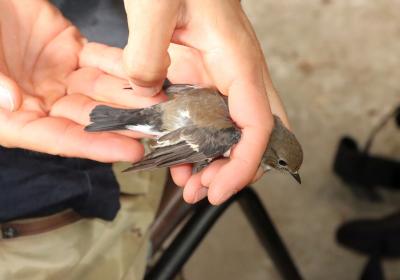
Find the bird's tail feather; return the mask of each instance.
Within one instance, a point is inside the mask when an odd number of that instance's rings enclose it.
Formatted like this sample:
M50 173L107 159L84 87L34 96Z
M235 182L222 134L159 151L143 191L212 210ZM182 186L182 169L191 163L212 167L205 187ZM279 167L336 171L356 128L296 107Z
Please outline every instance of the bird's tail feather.
M133 119L134 121L136 115L142 110L140 109L126 109L114 108L109 106L103 105L99 105L94 108L90 114L90 119L92 123L84 128L87 131L93 132L96 131L105 131L118 130L125 129L127 124L133 124Z

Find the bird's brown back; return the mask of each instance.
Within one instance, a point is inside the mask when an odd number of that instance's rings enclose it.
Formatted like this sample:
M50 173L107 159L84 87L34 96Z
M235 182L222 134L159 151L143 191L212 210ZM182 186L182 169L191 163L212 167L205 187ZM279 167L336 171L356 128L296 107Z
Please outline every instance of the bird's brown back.
M175 95L173 100L160 104L164 112L163 117L164 129L171 131L186 126L194 125L201 127L207 127L211 125L216 128L225 128L234 126L234 125L229 115L228 107L222 95L219 94L216 90L207 88L199 88L184 94L179 94Z

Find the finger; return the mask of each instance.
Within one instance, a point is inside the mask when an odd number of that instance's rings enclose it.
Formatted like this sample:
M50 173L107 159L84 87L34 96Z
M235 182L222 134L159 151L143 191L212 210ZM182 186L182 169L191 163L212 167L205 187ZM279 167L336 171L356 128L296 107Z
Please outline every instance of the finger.
M201 55L201 53L195 49L188 47L175 44L170 44L168 51L171 57L171 64L168 70L169 79L175 83L187 83L211 85L212 81L204 67ZM114 76L119 77L123 81L122 88L126 88L126 80L128 78L123 68L122 59L122 50L120 49L97 43L89 43L84 46L79 57L79 64L83 69L88 68L92 68L99 69L104 72ZM75 80L79 81L79 76L74 76ZM82 92L82 90L75 90L74 88L73 92ZM117 91L122 89L118 88Z
M215 176L220 170L221 168L229 162L229 159L227 158L223 158L225 159L221 159L213 161L209 166L207 166L202 174L201 180L201 184L204 186L209 187L212 181Z
M97 101L110 103L129 108L140 108L147 107L166 100L167 98L165 94L160 94L151 98L134 95L132 90L126 88L127 81L107 74L95 68L85 67L75 71L69 76L67 92L70 94L75 93L80 93L88 96Z
M181 6L179 0L161 1L137 0L125 0L125 7L127 14L129 30L129 35L128 42L124 50L123 60L125 69L130 80L133 89L136 94L146 96L152 96L158 93L162 87L162 83L166 76L168 67L170 63L170 59L167 51L174 31L176 27Z
M201 185L206 187L210 185L212 181L215 176L220 170L229 160L230 159L221 159L215 161L206 168L203 173L201 179ZM253 183L257 181L263 176L265 172L264 171L260 166L251 182L252 183Z
M258 132L255 130L245 129L242 133L242 138L238 145L234 149L231 153L231 157L228 163L222 166L213 179L210 185L209 196L210 203L217 205L222 203L249 183L252 182L255 176L260 162L263 149L260 148L259 143L255 143L251 138L256 138ZM232 176L232 174L239 174L236 176Z
M95 101L84 95L78 94L74 94L63 97L54 103L49 114L50 116L55 117L59 117L68 119L83 126L86 126L91 123L90 118L90 114L95 107L99 105L108 105L110 104L100 103ZM117 133L123 135L135 138L142 138L146 136L145 134L126 130L127 131L113 131L113 133Z
M77 94L69 95L64 97L60 99L55 103L53 105L50 112L49 111L49 116L53 117L57 117L69 119L76 123L83 125L87 125L91 123L90 120L90 113L96 106L102 104L97 102L96 102L85 96Z
M266 91L272 114L279 116L283 123L284 123L286 127L290 129L290 126L287 114L284 106L282 101L275 88L273 85L266 63L264 63L263 70L263 78Z
M235 193L251 181L254 177L266 147L268 138L272 129L273 121L264 87L256 83L245 83L237 81L233 83L229 90L229 104L231 116L236 123L242 130L242 135L240 141L232 151L229 162L221 168L212 181L208 195L209 199L212 204L219 204L226 200ZM239 174L236 176L230 176L233 174Z
M253 183L257 181L262 178L262 177L265 173L265 172L262 167L259 167L257 170L257 171L251 183Z
M125 84L129 76L127 76L123 66L122 57L123 52L121 48L111 47L103 44L91 42L84 45L79 55L79 67L88 67L97 68L101 70L106 73L113 75L125 80Z
M0 72L0 108L4 109L8 111L13 111L18 110L21 105L22 99L22 92L16 82L4 74Z
M201 184L201 172L200 172L191 176L187 183L186 184L183 192L183 196L184 200L188 203L196 203L201 200L205 198L207 195L208 189Z
M191 176L192 174L192 165L188 164L184 164L184 165L175 166L170 168L171 172L171 175L176 185L177 185L180 187L184 187Z
M8 114L8 123L0 122L0 128L1 144L7 147L17 147L55 155L59 155L69 157L75 157L86 158L103 162L109 162L124 161L135 162L142 158L144 151L143 146L137 141L128 137L110 133L99 133L93 134L85 132L81 126L67 119L49 117L37 119L34 112L17 112ZM21 118L26 121L20 122Z

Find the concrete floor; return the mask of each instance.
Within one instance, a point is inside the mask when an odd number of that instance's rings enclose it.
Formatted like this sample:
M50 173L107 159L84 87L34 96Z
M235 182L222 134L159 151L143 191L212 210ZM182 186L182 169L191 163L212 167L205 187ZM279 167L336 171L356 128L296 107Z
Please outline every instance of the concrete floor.
M385 203L373 203L357 199L332 172L333 156L340 137L346 134L354 136L360 143L364 143L372 127L400 101L400 81L399 77L400 57L400 1L380 1L354 0L341 1L327 0L292 0L282 1L264 0L242 2L256 30L265 52L273 80L285 103L294 129L304 147L305 159L301 172L304 183L300 188L290 177L275 173L269 174L256 184L256 188L269 211L305 279L358 279L366 258L340 247L335 242L335 230L342 222L359 217L378 217L399 208L400 193L384 192ZM235 206L224 215L191 259L184 272L186 280L248 279L280 279L271 262L261 249L239 208ZM394 125L390 124L377 139L372 151L373 153L400 157L400 136ZM400 261L385 261L385 271L388 279L400 279Z

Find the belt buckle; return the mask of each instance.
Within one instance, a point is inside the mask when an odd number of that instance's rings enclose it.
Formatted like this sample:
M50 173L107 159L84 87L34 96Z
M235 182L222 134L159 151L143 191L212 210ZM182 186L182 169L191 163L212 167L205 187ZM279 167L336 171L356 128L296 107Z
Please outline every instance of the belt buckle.
M1 231L0 239L9 239L13 238L18 237L18 230L14 227L6 225L0 225L0 233Z

